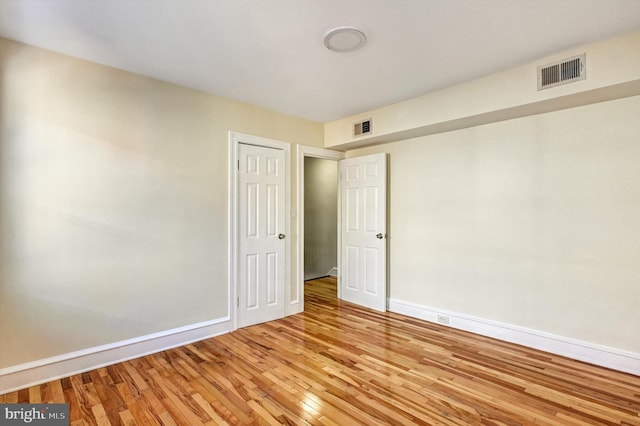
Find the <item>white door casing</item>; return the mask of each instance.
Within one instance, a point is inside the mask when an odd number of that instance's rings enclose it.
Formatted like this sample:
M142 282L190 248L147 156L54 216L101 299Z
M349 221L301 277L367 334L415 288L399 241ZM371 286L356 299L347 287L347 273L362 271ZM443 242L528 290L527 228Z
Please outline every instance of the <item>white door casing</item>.
M387 173L386 152L366 156L340 160L341 212L341 235L340 296L343 300L358 304L380 311L386 311L387 303L386 264L386 246Z
M237 305L236 324L238 328L285 317L285 297L286 239L286 163L284 150L270 147L253 145L240 142L238 146L237 205L237 276L236 289Z

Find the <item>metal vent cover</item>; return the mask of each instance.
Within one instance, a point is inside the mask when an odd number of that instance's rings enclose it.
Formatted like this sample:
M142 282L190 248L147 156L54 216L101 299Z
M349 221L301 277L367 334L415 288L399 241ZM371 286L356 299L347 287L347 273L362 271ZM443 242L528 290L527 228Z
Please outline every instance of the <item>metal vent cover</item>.
M372 133L372 123L371 119L368 119L354 123L354 137L367 135Z
M564 59L554 63L542 66L538 66L537 71L537 84L538 90L541 90L585 79L586 77L586 54L583 54Z

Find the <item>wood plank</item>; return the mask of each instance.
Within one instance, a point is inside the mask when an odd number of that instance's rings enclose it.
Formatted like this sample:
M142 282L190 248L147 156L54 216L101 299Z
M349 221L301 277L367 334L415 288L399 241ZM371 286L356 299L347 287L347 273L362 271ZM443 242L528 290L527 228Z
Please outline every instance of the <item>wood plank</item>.
M36 402L68 402L70 406L70 424L179 425L309 424L314 425L432 424L447 425L640 425L640 377L614 371L543 352L392 313L380 313L337 300L335 279L323 278L305 284L305 313L238 330L232 333L0 396L0 403Z

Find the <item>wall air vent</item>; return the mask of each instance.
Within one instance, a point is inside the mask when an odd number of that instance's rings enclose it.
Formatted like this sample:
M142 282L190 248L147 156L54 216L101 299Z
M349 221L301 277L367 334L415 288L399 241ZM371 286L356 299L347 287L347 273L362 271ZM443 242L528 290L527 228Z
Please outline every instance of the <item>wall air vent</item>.
M543 66L537 67L537 80L538 90L554 87L576 81L583 80L586 78L586 55L582 54Z
M359 122L354 123L354 137L362 136L367 135L372 133L372 123L371 119L367 119Z

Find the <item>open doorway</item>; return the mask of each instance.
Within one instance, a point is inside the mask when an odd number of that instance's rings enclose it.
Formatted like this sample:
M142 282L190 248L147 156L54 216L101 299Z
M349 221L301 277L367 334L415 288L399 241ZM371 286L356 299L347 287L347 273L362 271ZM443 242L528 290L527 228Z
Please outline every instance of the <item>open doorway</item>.
M305 281L338 274L340 254L340 239L339 235L340 223L339 210L340 206L339 187L339 160L344 159L344 153L326 149L298 145L297 163L298 167L298 176L297 233L298 237L297 258L297 284L300 306L300 311L304 311L304 295Z
M297 217L297 285L291 287L296 293L291 296L291 306L295 305L298 313L304 311L305 253L305 181L305 157L329 159L339 166L337 200L337 263L337 297L341 299L380 311L386 311L387 303L387 222L387 154L381 153L346 159L344 153L325 149L308 147L298 145L297 166L297 209L292 217ZM316 249L307 245L307 251Z
M304 218L305 222L304 231L304 282L318 278L329 276L337 276L338 264L338 162L333 160L311 157L304 157Z

